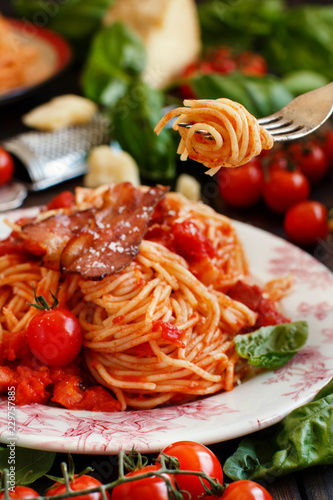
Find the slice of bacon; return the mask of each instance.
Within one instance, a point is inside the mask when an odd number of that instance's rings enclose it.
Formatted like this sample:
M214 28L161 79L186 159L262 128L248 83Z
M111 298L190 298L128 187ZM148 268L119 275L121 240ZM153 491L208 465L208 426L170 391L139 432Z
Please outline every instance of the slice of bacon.
M103 208L95 212L95 220L96 226L94 231L83 230L68 242L61 255L61 265L64 272L81 274L86 279L98 280L108 275L118 272L129 264L139 252L139 248L155 206L163 197L169 188L161 186L149 189L145 192L134 187L129 183L115 184L106 195Z
M139 247L156 204L162 199L169 188L163 186L159 186L145 190L134 187L129 183L111 185L109 190L104 194L104 205L101 209L93 208L67 215L63 214L55 215L41 221L23 226L20 235L30 247L38 245L44 252L43 265L51 269L60 270L66 273L76 273L82 275L85 279L99 280L122 269L132 261L139 251Z
M70 215L60 214L55 215L41 221L28 224L22 227L19 237L23 238L27 249L30 253L38 255L43 255L42 260L42 264L49 269L60 270L60 266L61 254L68 241L78 232L83 228L94 228L95 224L94 209L74 213Z

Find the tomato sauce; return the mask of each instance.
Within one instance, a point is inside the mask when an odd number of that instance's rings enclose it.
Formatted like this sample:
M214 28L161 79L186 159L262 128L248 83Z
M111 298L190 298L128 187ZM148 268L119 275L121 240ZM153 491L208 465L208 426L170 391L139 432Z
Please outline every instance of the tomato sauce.
M120 411L120 404L112 395L109 391L101 386L95 385L95 381L88 380L86 373L88 371L81 369L82 361L79 357L75 362L63 367L48 367L43 365L33 356L29 354L19 361L15 361L7 365L0 366L0 393L6 394L9 386L15 386L15 401L17 405L25 405L34 403L45 404L50 400L66 408L76 410L101 411Z
M135 346L130 349L129 349L125 352L130 355L133 355L139 358L153 356L154 354L148 342L145 342L145 343Z
M245 327L238 333L248 333L257 329L263 326L274 325L289 322L291 320L287 318L276 309L275 303L271 300L263 297L261 289L256 285L249 285L241 281L239 281L229 289L227 295L234 300L241 302L252 310L258 313L257 321L254 326Z

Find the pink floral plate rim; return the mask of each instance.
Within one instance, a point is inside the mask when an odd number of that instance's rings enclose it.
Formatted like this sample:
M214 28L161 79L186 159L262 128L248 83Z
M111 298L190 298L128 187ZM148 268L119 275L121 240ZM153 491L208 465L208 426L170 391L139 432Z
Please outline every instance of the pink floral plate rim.
M121 449L130 450L133 446L142 453L157 452L169 443L179 440L195 440L207 444L221 442L248 434L276 423L293 410L311 400L314 396L333 376L333 274L320 262L295 246L282 239L249 225L233 221L243 243L252 273L256 281L263 282L292 273L295 279L295 288L292 294L285 298L282 305L284 312L295 320L304 319L308 321L310 333L307 345L287 365L276 371L263 373L237 387L229 393L222 393L200 399L190 404L147 410L110 413L82 412L37 405L16 408L16 445L24 447L52 451L102 455L107 454L117 454ZM7 443L12 437L8 430L7 399L0 401L0 442ZM4 237L6 233L3 214L0 218L0 236ZM22 216L22 210L13 212L16 218ZM25 215L32 212L24 210ZM318 255L322 255L319 247Z

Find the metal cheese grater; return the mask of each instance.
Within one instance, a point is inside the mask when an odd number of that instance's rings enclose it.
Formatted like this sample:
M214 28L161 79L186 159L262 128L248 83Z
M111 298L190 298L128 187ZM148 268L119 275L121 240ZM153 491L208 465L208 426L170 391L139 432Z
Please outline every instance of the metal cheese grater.
M95 146L109 143L109 134L108 130L109 120L101 114L97 114L89 124L69 127L52 132L45 132L33 131L21 134L11 139L4 141L1 145L23 164L15 176L24 182L28 189L35 191L44 189L83 174L87 171L86 157L90 150Z

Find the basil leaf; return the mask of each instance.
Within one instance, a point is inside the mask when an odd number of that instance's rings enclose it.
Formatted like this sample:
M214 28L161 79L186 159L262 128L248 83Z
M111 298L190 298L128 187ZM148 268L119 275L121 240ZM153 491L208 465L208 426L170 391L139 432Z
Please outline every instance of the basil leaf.
M258 37L272 37L271 26L273 20L279 19L285 3L281 0L249 0L242 2L230 2L230 0L208 0L199 4L198 9L199 19L201 27L202 37L204 45L228 45L239 50L245 49L247 50L256 48L254 45Z
M329 80L324 75L317 73L313 71L305 70L297 70L287 74L282 78L283 83L290 92L296 96L304 93L310 91L314 90L329 83Z
M332 381L329 386L321 392L324 396L293 411L278 424L255 434L255 437L248 437L242 440L236 452L225 462L223 470L226 475L234 480L246 479L251 480L261 480L270 481L274 478L312 466L333 464L333 395L332 390L333 386Z
M248 359L248 364L258 367L274 370L284 365L305 345L308 335L308 325L304 320L294 322L262 327L254 332L247 334L240 334L235 336L235 347L238 354L243 358Z
M86 38L99 28L104 15L107 9L113 0L66 0L66 2L61 1L57 2L48 0L13 0L13 7L19 17L31 20L35 24L49 27L68 39L68 40L73 41Z
M9 471L11 466L15 467L15 482L24 485L30 484L47 473L48 473L52 466L57 453L22 448L15 446L15 441L13 441L13 449L12 454L9 446L0 449L0 471L3 471L6 467ZM7 445L11 444L9 439Z
M264 116L266 116L280 109L292 100L293 96L282 82L277 77L270 75L259 77L251 77L235 73L230 75L211 74L196 76L189 80L198 98L208 99L227 98L240 103L247 108L249 112L258 118Z
M176 148L171 130L163 130L158 137L154 131L154 127L162 116L164 99L162 93L150 87L139 79L130 85L126 94L108 109L111 125L110 130L112 139L116 140L124 150L131 154L137 163L142 176L154 180L162 180L174 178L176 163Z
M320 399L330 395L333 394L333 377L330 382L320 390L318 394L315 396L314 401L316 401Z
M313 71L325 75L329 80L333 80L333 6L325 5L327 6L304 5L287 10L282 17L271 24L271 29L274 34L274 37L267 37L262 45L262 53L271 66L278 73L283 74L300 69Z
M144 47L140 39L129 29L123 23L115 23L110 26L100 29L93 40L82 75L82 84L84 93L88 98L107 106L112 106L122 97L126 94L134 78L140 74L144 68L146 56Z

